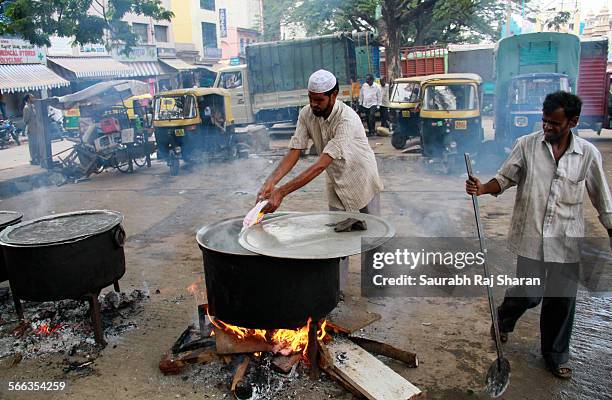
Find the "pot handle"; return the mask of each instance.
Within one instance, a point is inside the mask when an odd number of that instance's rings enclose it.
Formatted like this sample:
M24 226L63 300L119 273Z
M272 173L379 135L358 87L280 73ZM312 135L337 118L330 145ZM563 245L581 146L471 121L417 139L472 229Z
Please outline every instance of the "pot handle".
M123 247L125 242L126 235L125 231L121 225L119 225L115 230L113 234L113 238L114 244L118 247Z

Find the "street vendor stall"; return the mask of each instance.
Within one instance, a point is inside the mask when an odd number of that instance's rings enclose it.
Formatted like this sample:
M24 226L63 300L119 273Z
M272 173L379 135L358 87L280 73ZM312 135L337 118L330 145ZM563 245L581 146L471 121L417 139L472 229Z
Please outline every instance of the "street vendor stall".
M147 109L147 103L143 101L148 95L149 89L148 84L133 80L121 80L98 83L81 91L54 99L54 106L66 110L79 110L79 138L70 139L75 143L73 147L55 155L54 167L59 168L67 178L75 180L101 172L110 167L123 172L133 172L135 167L150 166L150 155L155 152L155 144L148 139L152 132L150 128L152 119ZM132 99L131 105L127 99Z

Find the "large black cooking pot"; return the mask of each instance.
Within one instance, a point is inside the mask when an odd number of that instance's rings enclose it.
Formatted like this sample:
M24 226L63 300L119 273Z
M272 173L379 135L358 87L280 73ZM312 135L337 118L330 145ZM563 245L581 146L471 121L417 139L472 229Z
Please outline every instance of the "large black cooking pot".
M24 215L18 212L8 211L0 211L0 233L8 226L16 224L20 222L23 216ZM8 274L7 272L3 254L0 248L0 283L8 279Z
M123 217L119 212L101 210L91 210L47 216L8 227L0 235L0 244L3 248L11 289L15 298L34 301L51 301L65 299L80 299L87 295L97 295L101 289L118 281L125 274L125 260L123 246L125 238L125 233L121 225Z
M242 218L233 218L221 221L203 228L197 233L197 240L203 256L208 303L211 314L222 321L235 325L248 328L271 329L289 329L304 326L310 317L315 321L325 317L329 312L335 308L339 300L339 259L300 260L262 256L246 250L237 242L242 226Z

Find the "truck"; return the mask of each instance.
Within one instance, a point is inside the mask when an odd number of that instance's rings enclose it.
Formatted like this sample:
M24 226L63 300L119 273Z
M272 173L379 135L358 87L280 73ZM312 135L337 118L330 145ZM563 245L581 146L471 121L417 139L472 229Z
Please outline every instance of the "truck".
M578 78L580 54L580 41L577 35L555 32L540 32L509 36L499 41L496 46L495 53L496 78L495 101L495 142L507 148L516 138L542 129L542 104L547 94L561 90L575 92Z
M608 37L596 37L581 40L581 47L577 91L583 102L582 110L579 124L579 128L591 129L595 130L599 133L604 126L607 113L607 102L606 100L609 87L609 82L607 79Z
M423 46L401 47L399 53L401 70L401 74L400 78L406 78L418 76L424 76L436 74L443 74L448 72L448 51L443 46L431 45L429 46ZM385 60L380 62L381 76L388 76L388 68Z
M219 70L214 86L226 89L230 92L234 120L237 125L259 124L270 126L280 123L296 123L301 108L309 103L307 88L310 75L315 71L322 68L331 71L337 77L340 88L338 100L350 103L358 94L357 68L355 42L350 35L342 33L303 39L296 39L273 42L256 43L246 47L246 64L228 67Z
M494 54L495 44L466 44L464 45L448 45L448 73L473 73L479 75L483 81L481 88L483 96L483 103L481 107L483 114L492 113L495 94L495 58Z

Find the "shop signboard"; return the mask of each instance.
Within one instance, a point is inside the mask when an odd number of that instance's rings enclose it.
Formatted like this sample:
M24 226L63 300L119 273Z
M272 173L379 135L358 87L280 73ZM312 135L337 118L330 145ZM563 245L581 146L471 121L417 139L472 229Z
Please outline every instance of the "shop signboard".
M2 37L0 40L0 64L43 64L46 60L45 52L43 48L33 45L26 41L21 39L11 38L6 38Z

